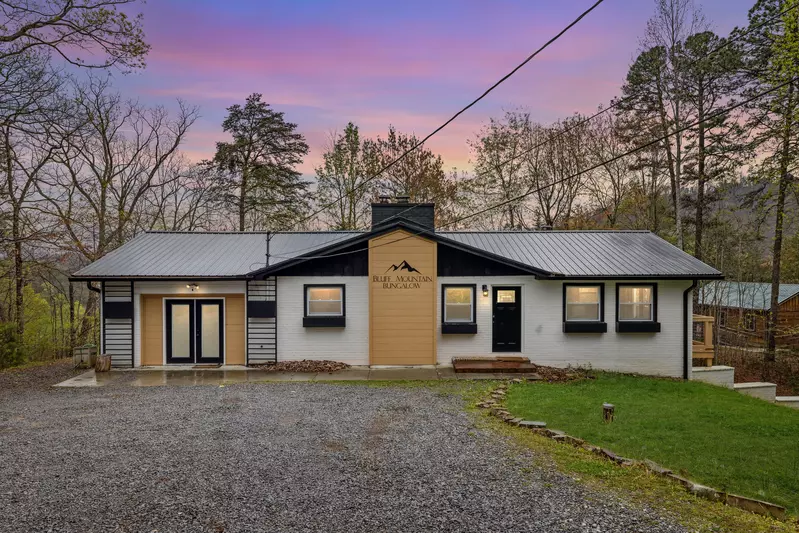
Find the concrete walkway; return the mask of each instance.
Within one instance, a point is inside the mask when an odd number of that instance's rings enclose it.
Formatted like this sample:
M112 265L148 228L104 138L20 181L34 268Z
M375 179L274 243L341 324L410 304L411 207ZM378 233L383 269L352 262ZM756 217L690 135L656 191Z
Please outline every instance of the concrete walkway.
M294 372L270 372L260 369L249 369L242 367L231 369L220 368L210 369L181 369L177 370L151 369L139 370L133 373L115 371L104 373L96 373L94 369L55 385L59 387L100 387L117 382L138 387L160 386L221 385L243 383L300 381L401 381L418 380L423 381L446 380L474 380L522 378L533 379L538 376L519 373L466 373L456 374L450 366L408 367L386 368L353 367L337 372L302 373ZM133 380L121 379L132 374Z

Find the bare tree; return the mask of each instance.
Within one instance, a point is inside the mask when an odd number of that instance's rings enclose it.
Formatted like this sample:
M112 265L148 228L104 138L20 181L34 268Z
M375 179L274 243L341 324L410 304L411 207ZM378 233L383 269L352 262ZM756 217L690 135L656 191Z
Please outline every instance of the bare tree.
M149 47L144 40L141 14L130 18L121 8L139 3L139 0L5 0L0 3L0 17L3 21L0 27L0 63L11 61L16 56L34 53L59 56L65 61L76 66L94 68L104 68L115 66L131 69L143 67Z
M599 168L587 174L585 180L585 188L591 206L604 217L606 226L613 228L617 226L619 210L628 198L636 174L631 170L629 158L622 158L611 162L607 162L624 154L631 146L621 133L617 117L607 112L592 121L587 128L586 157L590 167L601 164Z
M58 132L56 162L49 170L51 175L38 190L49 205L50 212L64 226L66 246L91 261L98 259L130 237L136 228L131 222L150 191L179 177L172 176L160 181L162 169L174 156L186 133L197 117L198 110L180 101L177 116L173 117L162 107L146 108L134 101L126 101L111 89L108 78L91 78L86 84L76 84L71 100L74 104L73 120L62 126Z
M530 154L523 159L525 149L532 145L530 139L534 133L529 113L524 111L507 111L501 120L492 118L469 144L474 158L475 175L465 183L468 192L470 208L476 210L502 202L508 202L501 209L489 211L478 221L474 221L480 226L490 228L517 229L527 227L523 200L513 201L514 198L528 191L530 182L527 167L535 154Z
M528 185L534 205L533 209L540 222L549 227L569 227L575 203L584 190L584 175L580 173L588 167L587 156L587 128L581 116L576 115L559 121L548 127L535 126L531 128L525 144L527 152L524 158Z
M646 35L642 43L645 52L657 52L658 60L650 63L658 65L656 78L658 94L655 111L660 114L662 130L665 134L674 133L663 142L669 161L669 170L672 186L672 194L678 247L684 248L684 237L682 199L683 135L680 130L685 122L686 116L683 99L685 73L679 57L679 51L687 37L706 29L707 25L703 16L692 0L655 0L656 14L648 21Z
M29 209L34 201L37 181L46 165L50 163L54 148L45 140L53 122L60 119L53 104L55 96L60 87L61 79L51 68L46 57L33 54L19 54L6 64L0 63L2 78L0 82L0 152L2 156L3 182L0 188L0 206L7 221L14 275L14 309L13 318L19 338L24 334L24 289L25 281L23 246L36 238L42 226L31 222L32 213Z
M158 182L163 186L151 188L144 200L145 206L140 210L137 225L148 230L190 231L203 230L228 229L225 223L218 218L224 215L213 194L214 170L209 163L192 164L180 154L168 160L159 172Z
M378 159L374 144L371 140L361 138L358 126L350 122L341 134L334 132L330 134L323 156L323 163L316 168L317 188L317 199L330 226L339 230L353 230L362 228L369 225L369 202L375 199L378 182L370 179L378 169Z

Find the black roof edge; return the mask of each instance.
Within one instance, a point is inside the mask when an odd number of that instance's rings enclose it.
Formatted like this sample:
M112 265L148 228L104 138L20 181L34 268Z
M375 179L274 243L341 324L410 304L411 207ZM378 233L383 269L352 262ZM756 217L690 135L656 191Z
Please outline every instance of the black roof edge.
M227 281L248 280L253 278L247 275L241 276L236 276L71 276L67 278L69 282L115 281Z
M384 223L374 227L369 231L312 251L297 257L277 264L273 266L263 268L250 272L247 276L257 278L264 277L300 263L316 258L320 255L335 252L361 242L366 242L372 238L399 229L411 230L416 236L424 237L439 243L510 266L529 272L538 277L551 277L553 273L535 268L474 247L457 242L437 233L432 229L417 224L403 217L393 217Z
M566 280L570 280L574 279L583 280L717 280L724 279L724 275L720 273L716 275L708 274L665 275L600 275L585 276L563 275L555 275L551 279Z

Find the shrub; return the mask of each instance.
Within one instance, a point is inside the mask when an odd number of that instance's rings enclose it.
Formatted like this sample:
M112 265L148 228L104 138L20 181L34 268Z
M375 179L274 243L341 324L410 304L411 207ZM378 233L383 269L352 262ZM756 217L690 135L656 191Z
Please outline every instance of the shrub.
M25 362L25 357L23 349L19 341L15 323L0 323L0 369L19 365Z

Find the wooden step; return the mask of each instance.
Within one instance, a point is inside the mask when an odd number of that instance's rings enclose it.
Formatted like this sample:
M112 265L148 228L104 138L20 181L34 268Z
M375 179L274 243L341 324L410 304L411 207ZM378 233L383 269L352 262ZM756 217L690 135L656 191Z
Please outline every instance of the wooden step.
M453 367L455 372L471 373L510 372L530 372L536 370L536 365L530 363L529 358L516 356L504 356L493 358L453 358Z

